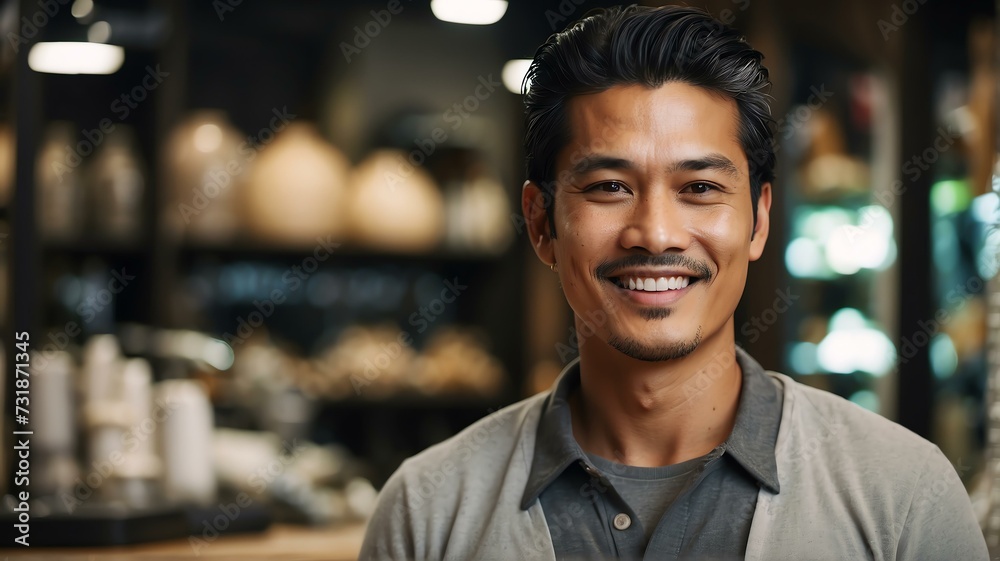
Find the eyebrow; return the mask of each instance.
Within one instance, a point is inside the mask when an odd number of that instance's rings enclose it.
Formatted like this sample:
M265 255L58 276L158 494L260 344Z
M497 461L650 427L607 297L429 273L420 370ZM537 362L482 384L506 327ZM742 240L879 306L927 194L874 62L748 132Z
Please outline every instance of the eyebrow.
M622 158L600 155L592 155L583 158L571 167L570 171L573 176L577 176L601 169L616 169L629 170L635 167L631 161Z
M700 158L688 159L682 160L675 163L668 169L671 173L683 171L693 171L714 170L725 174L735 179L739 179L742 175L739 169L730 159L719 153L713 153Z
M670 172L714 170L725 174L735 179L739 179L742 175L739 169L730 159L719 153L712 153L703 157L681 160L672 164L668 170ZM613 169L630 170L636 167L630 160L610 156L598 155L592 155L583 158L571 167L570 171L573 176L577 176L601 169Z

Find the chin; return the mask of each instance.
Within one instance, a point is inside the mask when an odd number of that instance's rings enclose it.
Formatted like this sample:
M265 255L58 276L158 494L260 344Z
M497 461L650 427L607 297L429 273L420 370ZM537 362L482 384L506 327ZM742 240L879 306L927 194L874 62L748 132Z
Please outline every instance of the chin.
M609 339L608 344L623 354L634 359L649 362L659 362L679 359L687 356L696 350L702 341L700 327L693 338L685 340L673 340L656 343L651 343L628 337L613 336Z

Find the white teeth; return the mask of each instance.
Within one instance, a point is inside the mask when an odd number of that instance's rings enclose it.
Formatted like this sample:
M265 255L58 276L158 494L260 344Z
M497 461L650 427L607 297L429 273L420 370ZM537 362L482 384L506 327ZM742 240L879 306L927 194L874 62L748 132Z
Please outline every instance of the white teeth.
M630 277L626 283L623 277L621 281L621 286L633 290L653 292L682 289L686 287L690 284L690 277L669 277L650 278Z

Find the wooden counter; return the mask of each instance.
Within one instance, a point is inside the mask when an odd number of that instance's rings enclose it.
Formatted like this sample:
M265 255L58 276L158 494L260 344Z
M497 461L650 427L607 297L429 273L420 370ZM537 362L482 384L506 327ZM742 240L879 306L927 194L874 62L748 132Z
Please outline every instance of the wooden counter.
M175 559L226 559L235 561L247 559L268 559L296 561L341 561L356 560L364 534L365 524L355 524L328 528L307 528L295 526L275 525L264 533L223 536L197 549L187 538L125 547L93 548L0 548L0 558L11 561L19 560L84 561L119 561L145 559L164 561Z

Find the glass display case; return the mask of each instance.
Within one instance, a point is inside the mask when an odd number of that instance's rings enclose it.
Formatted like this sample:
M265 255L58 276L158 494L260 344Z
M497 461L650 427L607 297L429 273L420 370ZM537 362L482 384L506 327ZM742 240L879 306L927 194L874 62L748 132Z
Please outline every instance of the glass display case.
M834 392L871 410L891 417L892 389L891 381L898 351L893 341L894 324L893 305L886 297L885 285L892 282L897 254L893 200L906 188L901 182L886 183L884 169L889 158L885 148L892 135L886 78L876 70L832 54L807 48L796 48L791 61L795 76L791 109L778 123L779 180L784 187L781 194L786 200L784 261L788 274L789 294L796 298L787 315L783 369L799 380Z

